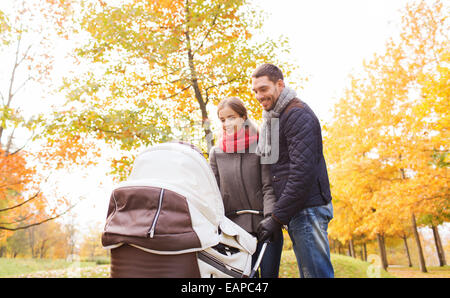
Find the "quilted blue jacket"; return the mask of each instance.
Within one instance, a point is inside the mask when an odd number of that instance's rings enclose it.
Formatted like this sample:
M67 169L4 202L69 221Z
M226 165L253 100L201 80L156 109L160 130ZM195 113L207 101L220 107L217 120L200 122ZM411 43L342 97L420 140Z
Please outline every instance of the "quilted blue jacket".
M288 224L291 219L301 210L310 207L324 205L331 201L331 193L326 165L323 153L321 129L319 121L314 113L307 104L298 99L293 99L281 113L279 121L279 157L277 162L271 165L272 184L277 200L272 214L274 218L283 224Z

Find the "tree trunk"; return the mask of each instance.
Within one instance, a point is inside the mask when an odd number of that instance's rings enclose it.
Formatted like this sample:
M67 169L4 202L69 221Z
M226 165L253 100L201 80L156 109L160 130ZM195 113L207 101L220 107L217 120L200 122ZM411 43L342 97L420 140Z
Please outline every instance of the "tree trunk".
M330 238L329 240L330 246L330 250L334 253L336 253L336 244L334 239Z
M5 156L8 156L10 153L10 151L14 137L15 130L16 128L14 127L12 132L8 139L8 140L5 151Z
M350 239L349 242L349 252L351 257L356 258L354 246L353 239Z
M386 264L387 268L388 266L388 262L387 255L386 244L384 234L381 234L381 239L383 244L384 256Z
M367 261L367 247L366 243L363 244L364 254L364 261L368 262Z
M32 258L35 258L35 229L36 228L32 227L28 229L27 228L28 236L28 242L30 249Z
M195 96L200 108L202 116L202 127L204 131L205 135L205 139L207 143L208 154L213 145L213 136L210 127L210 122L208 117L208 113L206 107L207 102L204 101L199 85L198 80L198 75L195 66L194 59L194 55L192 51L191 41L190 36L189 27L187 27L185 33L187 50L188 52L188 61L189 65L190 75L191 84L194 90ZM188 23L190 19L189 2L190 1L186 0L185 15L186 13L186 23Z
M402 238L403 238L405 249L408 260L408 266L411 267L412 267L412 264L409 250L407 240L407 238L405 234Z
M418 248L419 260L419 261L421 272L426 273L427 271L424 256L420 240L419 235L417 228L416 219L414 213L412 215L412 222L413 232L416 242Z
M377 238L379 247L380 255L381 260L383 269L386 270L388 266L386 254L385 245L384 240L381 234L377 233Z
M41 259L45 257L46 252L47 248L47 240L49 239L46 239L42 240L39 251L39 256Z
M433 232L435 243L439 261L439 264L441 267L446 265L445 252L443 248L439 233L438 229L436 226L432 225L431 228Z

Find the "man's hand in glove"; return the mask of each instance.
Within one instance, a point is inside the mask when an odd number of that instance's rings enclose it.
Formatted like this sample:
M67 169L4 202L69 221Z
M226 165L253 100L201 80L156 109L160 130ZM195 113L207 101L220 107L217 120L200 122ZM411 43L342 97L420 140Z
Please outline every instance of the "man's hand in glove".
M265 242L269 240L271 241L275 240L274 237L275 233L280 229L282 225L278 222L271 216L268 216L259 223L257 230L257 236L259 241L261 242Z

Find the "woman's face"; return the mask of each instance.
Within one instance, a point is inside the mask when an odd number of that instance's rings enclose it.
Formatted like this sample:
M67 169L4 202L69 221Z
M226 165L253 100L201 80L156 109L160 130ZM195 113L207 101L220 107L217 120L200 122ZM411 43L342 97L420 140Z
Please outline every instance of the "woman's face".
M225 130L227 134L232 134L235 132L239 131L242 127L245 120L243 117L239 116L240 115L228 106L226 104L218 113L219 118L222 124L223 131L224 130Z

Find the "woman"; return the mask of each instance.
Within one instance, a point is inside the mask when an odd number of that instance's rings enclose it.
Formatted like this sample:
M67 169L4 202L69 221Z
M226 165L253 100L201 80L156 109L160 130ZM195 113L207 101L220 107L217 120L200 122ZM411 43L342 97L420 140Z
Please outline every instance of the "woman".
M271 184L269 165L261 164L260 158L256 153L258 134L257 129L248 118L246 109L242 101L235 97L230 97L221 101L218 106L218 116L222 124L222 132L218 146L212 148L209 155L211 167L216 177L222 196L227 217L251 234L256 235L257 227L260 221L266 216L270 216L276 200ZM283 242L281 228L275 240L268 244L260 266L262 278L278 277L279 267ZM253 256L252 263L254 264L263 243L258 243L257 250Z

